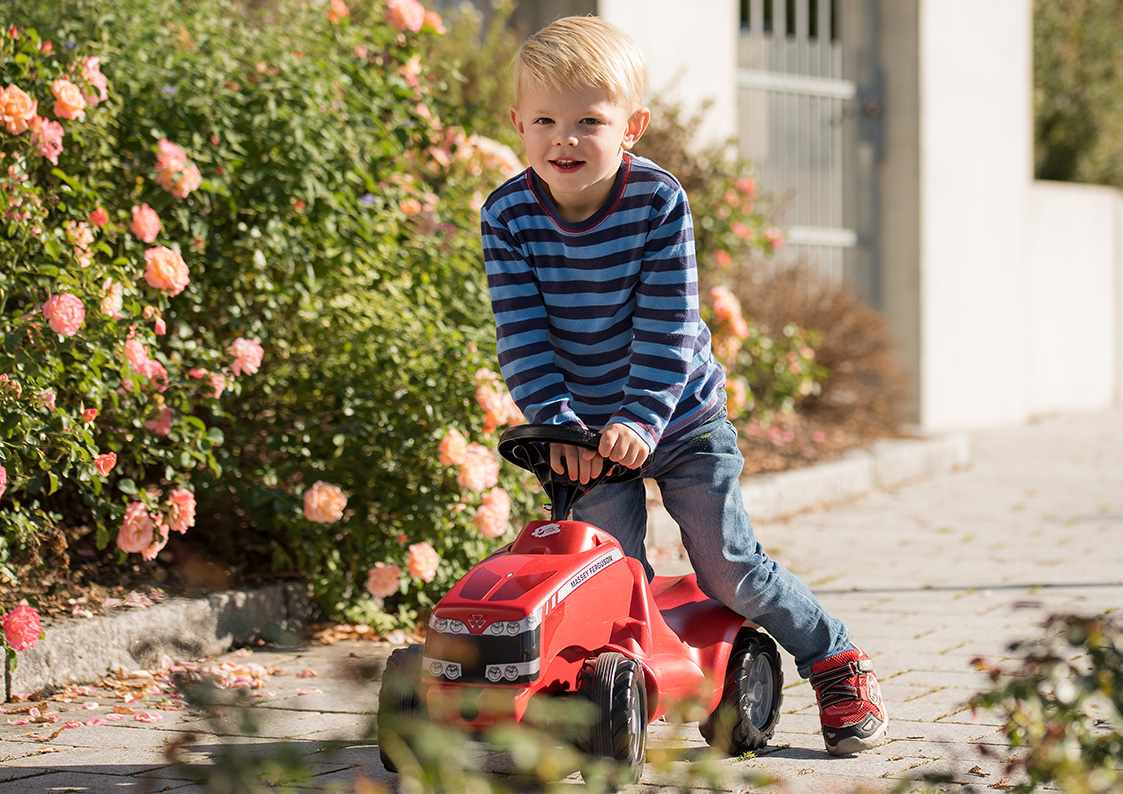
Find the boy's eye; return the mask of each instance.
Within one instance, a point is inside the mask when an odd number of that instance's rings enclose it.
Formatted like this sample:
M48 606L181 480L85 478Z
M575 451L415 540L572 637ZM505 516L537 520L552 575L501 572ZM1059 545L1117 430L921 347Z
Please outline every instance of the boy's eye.
M532 124L547 124L552 123L552 119L548 117L538 117L533 120Z
M592 125L596 125L601 123L600 120L592 117L587 117L581 120L584 122L586 122Z

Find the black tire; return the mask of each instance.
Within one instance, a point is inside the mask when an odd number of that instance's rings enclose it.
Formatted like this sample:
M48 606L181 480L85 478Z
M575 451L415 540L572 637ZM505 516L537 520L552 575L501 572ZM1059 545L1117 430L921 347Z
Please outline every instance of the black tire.
M708 744L730 755L736 756L765 747L773 735L779 720L782 701L783 676L780 658L776 644L770 637L753 629L743 628L736 637L727 668L721 701L713 713L699 724L699 730Z
M646 748L646 737L648 716L646 690L642 668L633 660L617 652L606 652L597 656L593 664L586 666L581 679L580 693L594 704L598 716L581 748L587 755L609 759L616 762L620 784L637 783L642 773Z
M421 716L424 711L418 693L420 681L422 658L422 648L419 644L404 648L394 649L387 661L380 690L377 723L380 760L387 771L398 772L397 767L383 748L383 737L396 732L399 719Z

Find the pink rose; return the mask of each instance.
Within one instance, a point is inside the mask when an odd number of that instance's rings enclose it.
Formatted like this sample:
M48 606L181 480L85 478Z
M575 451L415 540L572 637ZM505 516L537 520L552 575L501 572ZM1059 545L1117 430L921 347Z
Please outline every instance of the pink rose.
M98 415L98 409L94 408L90 408L83 411L81 416L83 423L89 423L94 421Z
M39 154L54 165L58 165L58 156L63 152L63 145L64 129L60 123L35 115L31 121L32 141L38 150Z
M442 18L438 12L434 10L426 10L423 19L423 29L433 32L439 35L445 34L446 30Z
M458 480L460 486L472 491L482 491L497 484L498 480L499 464L489 449L477 443L469 443L466 448L464 461L461 465Z
M86 105L86 101L78 87L68 80L60 78L53 81L51 85L51 91L56 100L54 112L57 117L64 119L84 119Z
M234 375L238 376L244 373L252 375L258 371L263 357L263 348L259 341L239 337L232 342L228 350L229 354L234 358L231 368Z
M99 206L89 214L88 219L92 224L98 227L103 227L107 224L109 219L107 211L104 208Z
M773 227L768 227L763 234L764 239L771 250L775 250L781 247L784 241L784 236L780 229Z
M740 238L745 239L751 235L751 229L745 224L741 222L737 222L732 225L731 229L734 234Z
M730 378L726 383L727 401L727 408L728 412L731 417L737 417L744 411L749 399L749 391L747 383L745 379L741 377Z
M142 374L153 384L158 392L162 392L166 391L168 384L168 374L165 367L158 361L150 358L145 364L145 368Z
M20 134L27 130L37 111L37 102L16 85L10 84L0 91L0 121L10 134Z
M731 254L727 251L723 249L719 249L714 256L715 262L720 268L725 269L731 266L733 261Z
M386 16L389 23L398 30L416 32L420 30L425 20L425 8L416 0L387 0Z
M155 524L154 536L151 542L140 552L143 558L150 561L156 558L161 550L167 545L169 535L167 527L161 523Z
M157 317L154 323L154 334L157 336L162 336L166 334L166 324L163 318Z
M731 322L734 317L741 314L740 302L727 286L711 287L710 296L716 318L724 323Z
M2 498L7 486L7 473L6 468L2 465L0 465L0 498Z
M510 499L507 493L501 488L493 488L485 494L484 498L473 519L475 525L484 537L493 539L501 536L507 532L510 510Z
M153 242L159 234L162 228L162 224L158 214L146 203L132 207L132 219L130 229L142 242L149 243Z
M157 170L179 171L186 167L188 160L186 152L183 148L165 138L160 140L157 144Z
M344 0L330 0L329 8L327 14L329 21L334 24L337 24L344 19L350 16L350 12Z
M98 94L88 94L84 96L89 106L94 106L108 99L107 87L108 83L106 77L100 72L100 57L87 57L83 63L83 76L86 81L97 90Z
M51 327L57 334L68 337L76 334L83 324L85 316L84 306L80 299L68 293L51 296L42 306L42 310Z
M212 399L219 399L224 391L226 385L225 376L221 373L212 373L208 379L213 390Z
M430 582L435 577L440 558L433 547L426 541L409 545L407 560L407 569L410 575L425 582Z
M131 338L125 342L124 347L125 356L132 369L139 374L145 374L149 360L148 354L143 344L139 339Z
M56 393L50 388L40 391L38 396L40 403L50 411L54 411L56 408Z
M757 193L757 185L754 179L750 177L743 177L735 180L735 187L738 191L747 196L751 199L756 197Z
M139 501L133 501L128 505L116 538L116 546L127 553L140 553L152 545L155 525L144 504Z
M186 533L188 529L195 525L196 511L196 502L193 492L187 489L179 488L171 491L168 498L168 526L170 530L182 533Z
M398 592L401 578L401 569L395 565L388 565L378 561L368 572L367 589L372 595L378 598L386 598Z
M320 523L333 523L342 519L347 500L346 496L338 486L322 481L317 481L304 493L304 515L308 520Z
M163 246L158 246L145 250L146 270L144 276L147 283L151 286L162 291L170 297L177 295L185 289L189 282L189 271L184 261L178 252Z
M3 631L7 644L16 651L25 651L35 645L42 633L42 627L39 615L35 609L26 605L18 605L2 618Z
M439 445L439 460L442 465L459 465L464 462L467 445L465 437L455 428L450 428L442 439Z
M196 379L202 379L208 375L208 371L204 368L192 368L187 373L189 378Z
M164 406L155 418L149 420L145 423L145 427L156 435L163 436L168 436L172 428L174 415L172 410L169 406Z
M108 475L114 467L117 459L115 452L107 452L99 455L95 457L94 462L95 467L100 475L104 477Z
M103 296L100 302L100 308L102 313L113 319L119 319L123 316L121 312L123 304L123 289L121 284L115 282L111 279L107 279L103 284Z

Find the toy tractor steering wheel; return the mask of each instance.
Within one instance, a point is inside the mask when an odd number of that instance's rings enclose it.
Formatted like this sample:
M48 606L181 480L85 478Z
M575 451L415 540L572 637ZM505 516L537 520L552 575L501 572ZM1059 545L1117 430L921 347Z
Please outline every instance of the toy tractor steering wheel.
M579 499L599 484L624 482L640 477L640 469L629 469L616 462L607 461L600 475L584 484L570 479L565 475L559 475L550 468L550 444L567 444L595 451L599 448L600 434L586 429L559 425L528 424L510 428L502 434L498 447L500 454L507 460L534 473L551 501L551 520L567 519Z

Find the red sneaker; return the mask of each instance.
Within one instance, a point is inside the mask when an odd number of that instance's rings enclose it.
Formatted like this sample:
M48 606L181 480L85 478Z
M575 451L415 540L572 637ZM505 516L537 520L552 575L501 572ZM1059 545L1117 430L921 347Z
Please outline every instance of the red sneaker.
M859 649L853 648L813 663L810 682L815 691L820 711L822 731L828 752L834 755L852 754L875 746L885 737L888 725L888 718L871 659Z

